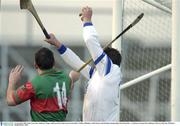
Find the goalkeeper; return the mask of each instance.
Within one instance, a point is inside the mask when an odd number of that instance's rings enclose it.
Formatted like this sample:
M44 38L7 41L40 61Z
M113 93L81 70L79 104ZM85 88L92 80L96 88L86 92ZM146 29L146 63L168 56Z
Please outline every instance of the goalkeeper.
M67 113L67 106L68 102L71 92L71 90L73 86L71 82L76 80L76 77L70 74L69 75L69 76L62 71L60 71L54 68L55 61L54 58L53 54L49 49L45 48L42 48L36 52L35 55L35 67L38 73L38 75L30 82L28 82L21 86L17 89L15 89L15 87L19 82L21 79L22 72L23 70L23 66L19 65L12 69L9 76L9 83L7 91L7 95L6 99L9 106L14 106L24 102L30 99L31 111L30 110L32 121L64 121L66 117Z
M89 80L87 88L87 92L85 94L83 106L83 121L119 121L118 114L119 116L119 86L121 79L121 73L120 69L121 57L120 53L116 50L112 48L107 48L104 52L103 50L99 43L99 41L97 33L91 21L92 11L92 9L88 7L83 7L82 10L81 15L81 19L83 23L83 35L85 43L93 59L95 65L95 69L89 65L86 66L81 72L81 74ZM50 39L44 40L47 41L47 42L56 46L63 59L64 59L66 63L70 65L73 69L78 70L84 63L77 55L68 48L64 46L61 42L57 40L53 34L50 34ZM74 76L78 74L74 72Z

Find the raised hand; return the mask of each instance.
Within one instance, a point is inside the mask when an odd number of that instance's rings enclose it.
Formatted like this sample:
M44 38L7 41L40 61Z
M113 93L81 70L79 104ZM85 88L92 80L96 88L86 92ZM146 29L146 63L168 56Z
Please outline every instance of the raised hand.
M82 21L85 22L91 22L92 13L92 9L90 7L86 6L87 7L83 7L80 14L78 15L80 16Z
M21 65L17 65L16 67L12 69L9 75L9 84L16 84L21 78L24 67Z
M52 34L48 34L50 35L50 39L45 39L44 41L48 42L48 43L57 47L58 49L61 45L61 43L56 39L55 35L51 33Z

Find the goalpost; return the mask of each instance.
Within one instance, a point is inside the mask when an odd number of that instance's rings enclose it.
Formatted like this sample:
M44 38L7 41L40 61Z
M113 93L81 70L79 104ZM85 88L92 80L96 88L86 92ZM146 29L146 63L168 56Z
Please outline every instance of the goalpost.
M172 21L172 73L171 78L172 78L171 100L171 120L174 121L180 121L180 93L179 95L180 89L180 76L179 78L180 72L180 55L179 57L180 51L180 20L180 16L178 12L180 12L180 1L178 0L173 0L172 6L173 10Z
M123 2L123 9L119 8L117 10L121 16L121 18L118 17L120 25L124 28L140 13L144 12L144 17L140 23L139 23L122 37L122 42L120 39L121 45L115 44L112 46L117 47L121 47L121 51L123 60L122 64L123 80L123 84L121 85L120 114L120 120L123 121L171 121L171 100L170 96L171 92L171 35L171 8L166 6L159 0L120 0L119 4ZM121 27L117 26L119 27L119 32L121 31Z

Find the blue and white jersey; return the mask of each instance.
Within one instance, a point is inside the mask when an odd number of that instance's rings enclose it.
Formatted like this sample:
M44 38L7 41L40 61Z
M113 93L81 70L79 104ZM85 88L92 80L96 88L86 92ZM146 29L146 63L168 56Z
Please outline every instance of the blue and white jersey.
M96 31L92 23L89 22L84 24L83 33L83 37L87 47L93 59L95 66L95 68L90 67L92 66L87 65L81 72L81 74L89 80L88 83L87 90L84 98L83 111L83 121L119 121L119 92L120 90L119 85L122 79L122 77L120 67L112 63L111 59L106 55L99 43L98 36ZM60 46L62 47L58 50L65 61L66 63L70 65L73 69L78 70L84 63L77 55L68 48L64 47L66 46Z

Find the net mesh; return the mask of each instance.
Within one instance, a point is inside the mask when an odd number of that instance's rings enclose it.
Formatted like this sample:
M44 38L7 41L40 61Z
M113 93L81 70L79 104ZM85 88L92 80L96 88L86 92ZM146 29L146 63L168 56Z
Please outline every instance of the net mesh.
M144 12L144 17L135 27L130 30L123 36L122 41L122 52L123 64L122 62L123 81L124 83L145 74L171 63L171 15L143 1L139 0L124 0L123 24L123 28L129 25L140 13ZM162 73L156 76L150 78L125 89L121 90L121 107L120 120L123 121L166 121L170 120L170 70Z

